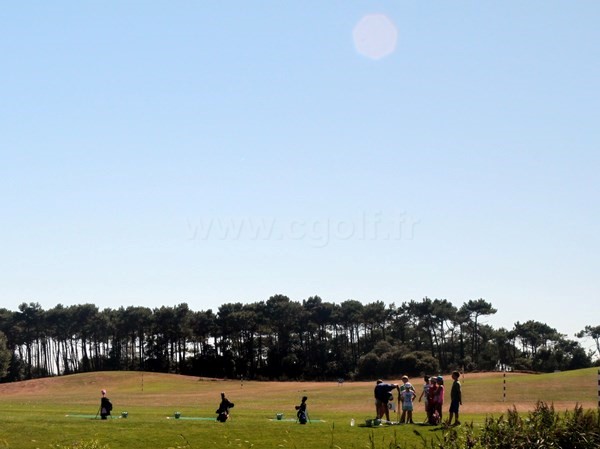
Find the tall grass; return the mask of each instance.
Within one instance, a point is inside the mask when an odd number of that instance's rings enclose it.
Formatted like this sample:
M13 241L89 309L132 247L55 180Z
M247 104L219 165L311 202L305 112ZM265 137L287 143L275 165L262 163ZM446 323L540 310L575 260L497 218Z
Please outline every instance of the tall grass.
M536 404L535 409L526 415L519 414L515 408L498 417L487 417L481 431L477 432L473 425L467 425L460 428L448 428L440 439L429 443L432 449L589 449L600 448L600 417L597 410L585 410L580 406L576 406L573 411L558 413L553 406L541 401Z

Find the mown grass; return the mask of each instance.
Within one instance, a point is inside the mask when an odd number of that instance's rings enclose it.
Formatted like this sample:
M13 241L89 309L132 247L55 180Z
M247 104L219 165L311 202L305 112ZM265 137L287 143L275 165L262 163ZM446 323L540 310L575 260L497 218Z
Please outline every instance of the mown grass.
M349 426L353 417L358 425L373 417L372 382L348 382L341 386L336 383L286 382L248 382L200 380L196 377L134 372L104 372L83 374L0 385L0 448L58 448L73 447L78 442L86 442L100 448L107 445L110 449L165 448L294 448L303 449L342 448L388 448L393 440L401 448L421 447L423 442L441 437L442 428L416 425L407 425L372 428ZM597 370L591 369L545 375L511 374L507 377L507 403L502 400L503 377L500 373L467 375L463 386L464 402L460 420L479 426L491 415L498 415L515 405L519 411L532 410L539 399L554 404L557 410L572 409L577 403L587 408L596 408ZM178 410L185 417L214 417L221 390L235 403L231 421L224 424L206 420L175 420L172 415ZM302 426L293 422L272 420L279 411L286 418L295 418L294 407L303 395L308 395L309 415L312 420L320 419L326 422L315 422ZM99 391L105 387L114 405L114 419L106 421L65 415L96 415L99 403ZM415 419L423 420L425 415L421 404L416 403ZM118 418L123 410L128 412L128 418Z

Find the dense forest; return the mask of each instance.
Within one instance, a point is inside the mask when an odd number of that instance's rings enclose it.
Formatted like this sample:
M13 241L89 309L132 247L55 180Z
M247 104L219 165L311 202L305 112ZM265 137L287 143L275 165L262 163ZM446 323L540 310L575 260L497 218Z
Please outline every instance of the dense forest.
M315 296L299 302L276 294L266 301L250 303L229 303L221 305L217 311L191 311L186 303L158 308L132 307L100 310L92 304L66 306L60 305L46 311L37 303L22 303L16 312L0 308L0 377L2 382L99 370L140 370L178 373L199 376L256 379L360 379L443 372L453 369L478 370L511 369L546 371L575 369L591 366L593 353L587 353L577 341L571 340L546 324L535 321L517 322L512 329L494 329L484 323L486 317L497 312L490 303L482 299L467 301L459 307L444 299L428 299L387 305L379 301L366 304L351 299L336 305ZM577 336L594 338L599 351L600 326L587 326Z

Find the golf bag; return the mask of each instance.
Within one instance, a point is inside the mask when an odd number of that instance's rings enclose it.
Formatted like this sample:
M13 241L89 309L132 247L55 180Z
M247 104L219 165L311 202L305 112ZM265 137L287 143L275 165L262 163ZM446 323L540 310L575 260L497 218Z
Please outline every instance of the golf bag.
M101 418L102 419L107 419L107 417L111 415L111 412L113 407L111 402L108 398L104 397L101 400L100 412Z
M434 410L431 414L429 418L429 424L434 425L439 425L440 423L440 416L438 411L436 410Z
M220 407L220 408L216 410L217 415L217 421L222 422L226 422L229 417L229 409L233 407L235 405L232 403L228 403L230 404L226 407Z
M390 411L395 411L395 407L394 398L392 394L390 393L388 398L388 402L387 406Z
M307 422L307 415L305 410L298 410L297 415L298 420L300 424L306 424Z

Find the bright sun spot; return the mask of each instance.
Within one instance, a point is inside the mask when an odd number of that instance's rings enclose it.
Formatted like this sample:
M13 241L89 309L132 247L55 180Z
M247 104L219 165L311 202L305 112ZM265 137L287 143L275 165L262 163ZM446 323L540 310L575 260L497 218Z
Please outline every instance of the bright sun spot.
M375 60L380 59L394 52L397 40L397 29L390 19L385 14L368 14L361 19L353 29L353 36L354 44L358 53Z

